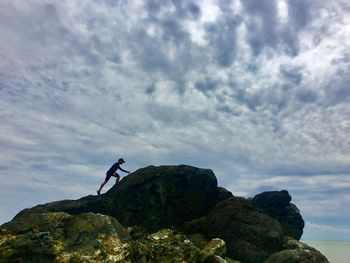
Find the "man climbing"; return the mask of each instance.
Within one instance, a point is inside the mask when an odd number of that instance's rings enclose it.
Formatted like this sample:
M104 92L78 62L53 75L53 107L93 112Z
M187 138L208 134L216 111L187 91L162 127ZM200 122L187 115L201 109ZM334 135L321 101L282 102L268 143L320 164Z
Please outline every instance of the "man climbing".
M106 172L106 176L104 181L101 185L99 190L97 192L98 195L100 195L101 190L103 187L108 181L112 176L115 177L116 177L116 183L118 183L120 179L120 175L117 173L116 172L118 169L126 173L130 173L130 172L121 168L120 165L121 165L125 162L123 158L120 158L117 162L113 164L111 168Z

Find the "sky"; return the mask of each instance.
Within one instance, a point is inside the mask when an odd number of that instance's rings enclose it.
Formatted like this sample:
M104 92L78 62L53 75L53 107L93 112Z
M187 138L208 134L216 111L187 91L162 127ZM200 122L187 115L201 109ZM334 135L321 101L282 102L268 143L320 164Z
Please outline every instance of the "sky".
M0 224L10 220L21 210L42 203L64 199L76 199L96 192L109 167L121 156L127 161L122 168L133 171L144 166L183 164L212 169L218 178L218 184L238 196L251 197L263 191L287 189L306 222L303 239L350 240L350 40L350 4L348 0L258 0L128 1L106 0L85 1L71 0L0 0L0 171L1 189ZM114 185L112 179L103 191Z

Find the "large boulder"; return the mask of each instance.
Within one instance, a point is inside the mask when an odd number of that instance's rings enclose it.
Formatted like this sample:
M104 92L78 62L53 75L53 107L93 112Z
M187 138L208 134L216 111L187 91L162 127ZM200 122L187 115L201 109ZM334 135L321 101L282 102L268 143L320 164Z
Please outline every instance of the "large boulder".
M227 199L233 197L233 194L229 191L226 189L222 187L218 187L217 189L218 193L217 197L215 201L215 203L218 203Z
M282 226L283 230L285 236L289 236L295 239L300 240L303 232L304 225L304 221L298 209L294 204L290 203L292 198L286 190L280 191L274 191L264 192L257 195L253 198L252 202L254 206L261 212L265 213L270 216L278 220Z
M121 226L116 219L104 215L89 213L84 213L77 215L72 215L62 212L50 212L52 213L29 214L19 217L0 227L0 263L15 262L41 263L56 262L68 263L77 262L93 263L98 262L140 263L155 262L166 262L170 263L185 262L204 262L209 256L180 233L175 233L169 229L163 229L155 233L151 234L139 227L130 227L128 231Z
M90 213L82 214L73 216L63 212L51 213L32 214L17 218L1 226L0 239L0 262L101 262L111 258L116 262L120 262L127 257L129 253L128 244L132 239L126 230L121 226L117 220L111 217L103 215Z
M297 207L290 203L291 197L287 191L264 192L250 199L235 197L227 190L217 186L217 179L211 170L182 165L177 166L151 166L140 169L125 177L105 194L98 196L87 196L77 200L64 200L36 206L22 211L9 223L4 225L1 231L0 250L5 256L0 258L12 259L22 254L28 262L32 262L26 251L32 250L37 262L45 262L63 255L72 260L79 259L80 255L77 251L85 251L81 256L95 260L103 260L108 255L116 262L149 262L158 257L162 260L167 260L172 257L192 260L203 259L204 251L197 253L197 249L183 250L184 254L174 254L171 247L180 241L180 251L186 244L203 250L211 239L219 238L225 241L228 256L244 263L259 263L282 250L286 253L297 253L292 249L283 248L283 238L287 235L299 240L303 230L304 222ZM176 234L168 234L172 238L155 239L147 233L156 232L169 227L182 231L188 235L188 239ZM206 257L206 262L231 262L229 258L214 254ZM118 226L123 229L119 222L126 227L132 227L131 235L136 241L129 242L130 235L121 235L125 230L112 230ZM101 222L94 226L94 222L111 221L110 227L99 229ZM91 247L97 247L102 254L93 255ZM86 247L75 246L79 241L86 242ZM158 255L157 249L163 246L164 255ZM116 254L125 256L115 258ZM108 246L108 239L113 246ZM145 229L138 232L134 229ZM192 252L193 258L187 254ZM99 240L100 245L94 243Z
M113 201L110 205L109 214L115 216L122 224L127 226L134 225L141 225L152 231L171 226L176 226L188 220L202 216L213 206L218 194L216 177L212 171L208 169L202 169L183 165L178 166L161 166L159 167L151 166L138 170L131 175L124 178L121 182L106 193L104 198Z
M204 217L188 222L184 225L182 230L188 233L195 233L200 232L211 238L219 237L225 241L227 249L227 253L231 258L239 260L243 262L252 263L263 262L270 254L279 250L282 244L283 236L282 228L278 221L263 213L258 212L253 206L249 200L239 197L232 197L219 203Z
M285 237L282 251L276 253L271 255L264 263L329 263L326 257L317 250L313 248L302 242L300 242L289 237Z
M132 244L132 250L129 257L130 261L127 262L139 263L158 262L176 263L181 262L190 262L197 263L205 261L206 255L202 251L183 235L179 233L176 233L169 229L163 229L151 234L144 235L144 231L138 235L135 233L141 229L136 230L132 229L133 234L140 237Z
M212 256L214 255L221 256L225 255L227 251L225 242L221 239L217 238L214 238L204 247L203 252L206 256Z
M96 196L90 195L89 196L83 197L77 200L62 200L48 203L44 204L40 204L33 207L24 209L17 214L14 219L28 215L35 214L53 212L64 212L68 213L72 215L91 212L95 213L108 214L106 210L106 202L102 202L101 198Z
M16 217L32 213L57 212L62 211L72 214L76 214L89 212L106 214L114 217L125 226L140 225L151 231L155 231L167 227L179 225L186 221L200 217L207 213L214 204L219 200L227 198L232 194L226 190L217 188L217 180L213 172L208 169L204 169L183 165L177 166L149 166L136 171L123 178L119 183L111 188L106 194L99 196L89 196L76 200L65 200L41 205L21 211Z

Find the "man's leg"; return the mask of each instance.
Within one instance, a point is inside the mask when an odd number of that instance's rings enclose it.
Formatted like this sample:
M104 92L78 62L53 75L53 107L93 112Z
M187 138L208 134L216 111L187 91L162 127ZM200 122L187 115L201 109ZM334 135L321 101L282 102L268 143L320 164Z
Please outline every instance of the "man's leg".
M98 191L97 192L98 195L100 195L100 193L103 187L108 181L109 180L105 180L104 183L103 181Z
M106 176L104 182L103 181L98 191L97 192L98 195L100 195L100 193L104 185L107 183L111 176L110 174L106 174Z
M116 177L116 185L120 180L120 176L118 174Z
M116 177L116 185L120 180L120 175L118 173L114 173L113 176Z

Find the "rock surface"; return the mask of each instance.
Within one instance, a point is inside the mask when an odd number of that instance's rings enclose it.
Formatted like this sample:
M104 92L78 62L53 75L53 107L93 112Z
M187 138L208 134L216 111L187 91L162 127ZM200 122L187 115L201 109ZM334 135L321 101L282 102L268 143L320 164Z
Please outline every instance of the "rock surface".
M25 217L19 217L1 227L0 246L0 262L93 262L113 259L115 263L128 257L128 242L132 240L130 236L124 227L120 225L116 219L108 216L90 213L82 214L73 216L63 212L47 213L26 215Z
M205 255L210 256L214 255L221 256L225 255L227 251L226 250L226 246L225 242L221 239L217 238L214 238L204 247L203 252Z
M202 216L214 205L218 198L222 199L226 196L230 196L230 192L221 189L220 192L217 186L217 180L214 174L211 170L198 168L184 165L178 166L151 166L140 169L122 179L118 185L114 186L105 194L99 197L95 196L89 196L76 200L65 200L37 206L30 209L26 209L19 213L19 215L30 213L56 212L63 211L72 214L76 214L90 212L106 214L115 217L124 226L140 225L151 231L156 231L166 227L182 224L186 221Z
M200 232L204 233L211 238L218 237L225 240L229 256L235 259L241 260L243 262L261 262L268 257L268 255L279 250L283 239L283 233L282 228L277 220L255 210L250 201L240 197L233 197L219 203L204 217L188 222L184 228L184 232Z
M208 243L217 250L212 249L210 255L196 246L182 234L176 233L169 229L164 229L150 235L140 227L129 228L129 232L119 224L117 220L109 216L90 213L85 213L73 216L63 212L51 212L49 213L33 214L18 218L2 226L0 238L0 262L70 262L117 262L124 263L167 262L171 263L184 262L205 262L209 256L224 252L222 246L217 246L225 243L221 240L213 240Z
M304 226L304 222L297 207L290 203L291 198L287 191L264 192L251 199L233 196L228 190L217 186L217 179L211 170L182 165L178 166L148 166L128 175L106 193L100 196L89 196L76 200L66 200L40 205L21 211L12 221L0 227L0 262L10 262L18 259L24 262L196 262L239 262L243 263L281 262L290 262L282 260L310 260L304 263L328 262L320 253L302 245L295 240L300 238ZM285 239L288 235L295 239ZM298 247L290 247L298 243ZM127 232L124 227L129 227Z
M205 260L205 256L201 250L197 247L183 235L175 233L169 229L164 229L157 232L137 240L133 244L133 250L130 258L133 259L129 262L167 262L171 263L186 262L202 262Z
M320 252L304 243L300 242L289 237L286 237L284 241L283 250L270 256L264 263L312 263L316 262L321 263L329 263L326 257L321 254Z
M304 221L302 218L298 209L295 205L290 203L291 197L285 189L281 191L276 191L264 192L255 196L252 201L254 206L261 212L265 213L271 217L277 219L282 226L283 230L285 236L289 236L295 239L300 240L303 232L304 225Z
M115 216L122 224L127 226L134 225L141 225L150 231L155 231L165 227L174 226L181 224L186 221L204 215L213 205L218 195L217 180L213 172L208 169L201 169L188 166L183 165L179 166L162 166L158 167L152 166L137 170L132 176L128 176L123 179L120 184L110 190L105 194L105 198L112 199L111 210L109 214Z

